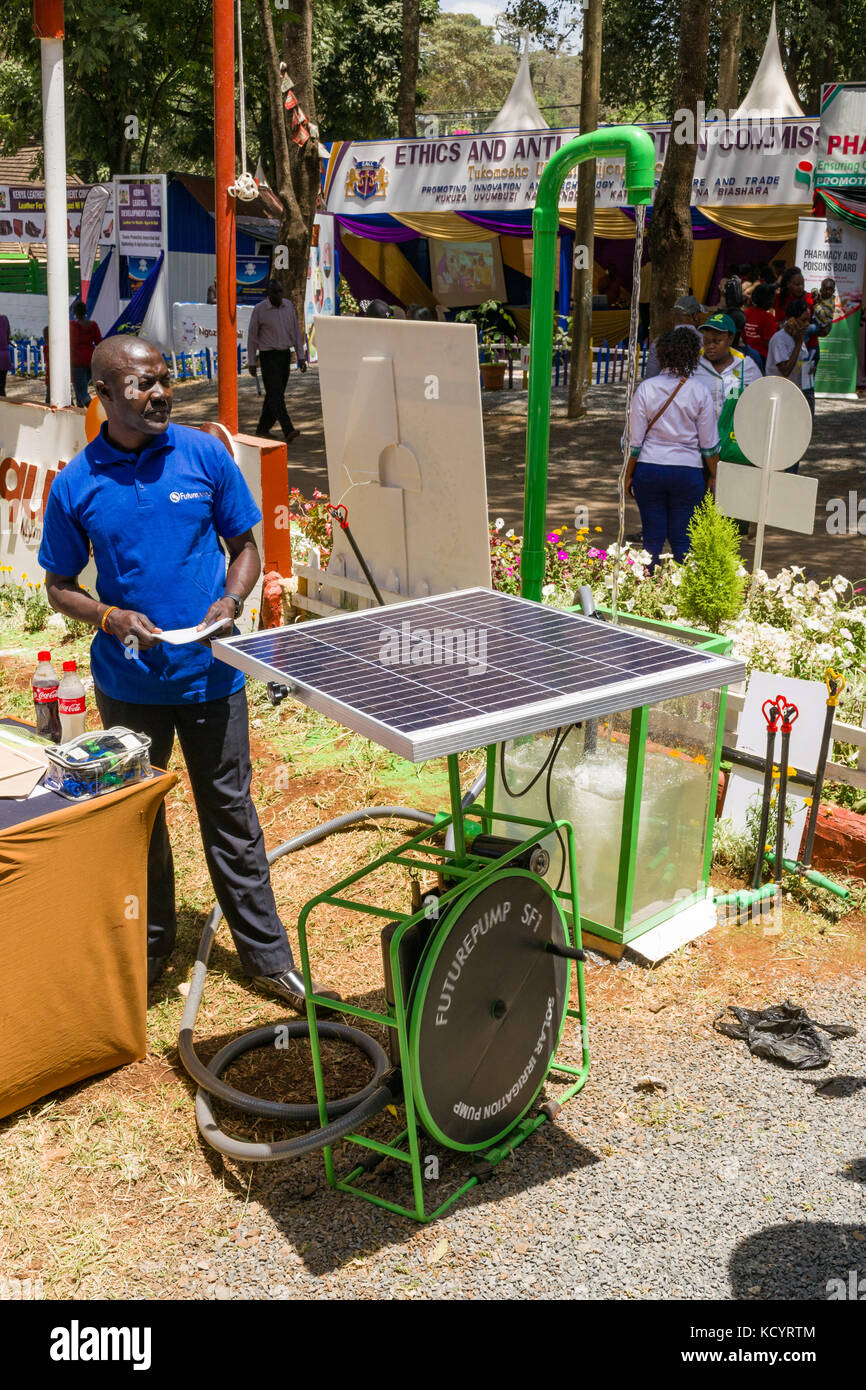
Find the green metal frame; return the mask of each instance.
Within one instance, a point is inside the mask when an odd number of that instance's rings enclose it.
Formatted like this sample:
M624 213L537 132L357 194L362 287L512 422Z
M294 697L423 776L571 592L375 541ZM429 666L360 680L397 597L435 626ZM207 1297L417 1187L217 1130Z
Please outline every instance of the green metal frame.
M493 810L497 748L487 748L487 783L481 808L462 809L458 756L448 756L450 815L437 816L436 823L308 901L300 913L298 931L319 1116L323 1127L327 1122L325 1079L316 1021L319 1007L396 1029L402 1073L406 1127L389 1143L353 1132L342 1142L410 1166L414 1203L411 1207L389 1200L359 1185L368 1169L358 1162L342 1177L337 1172L332 1145L322 1151L329 1185L400 1215L426 1222L436 1219L480 1180L474 1173L431 1210L425 1197L420 1125L412 1074L408 1011L399 964L400 945L407 932L426 918L424 909L409 915L395 908L361 902L354 895L356 885L388 863L416 870L445 868L457 884L439 897L439 910L456 905L470 884L477 892L500 877L519 853L557 832L566 839L569 888L555 891L563 910L567 940L580 949L581 934L574 832L570 821L540 821ZM552 156L541 175L533 217L533 287L530 340L534 366L529 381L523 557L520 593L540 602L544 570L544 543L550 410L550 369L553 347L553 308L560 190L570 170L587 159L625 156L628 201L632 205L650 203L654 184L655 150L649 135L635 126L605 128L572 139ZM312 913L323 905L398 922L389 946L395 1001L384 1013L317 995L313 992L307 926ZM617 926L624 932L632 903L648 706L632 710L626 798L620 851ZM590 1064L582 962L576 962L565 1016L580 1021L581 1063L577 1068L554 1055L545 1077L554 1072L569 1079L557 1100L562 1106L584 1087ZM471 829L490 831L495 821L524 828L525 836L506 854L493 862L472 854ZM547 1120L543 1113L530 1114L531 1106L500 1141L481 1154L488 1167L496 1165ZM430 842L452 825L455 849L447 851ZM706 650L719 650L725 639L694 633ZM717 778L721 731L716 746L715 771ZM593 924L604 937L614 934ZM576 1008L571 1004L576 982Z
M410 915L396 908L358 901L354 887L388 863L416 870L444 870L459 881L439 897L439 914L458 903L469 885L475 893L501 877L517 855L558 830L566 839L570 890L554 896L567 899L571 911L563 913L568 943L580 948L581 938L574 834L570 822L547 822L495 812L488 797L482 809L462 810L457 755L448 758L451 814L439 817L435 827L425 828L363 868L349 875L304 904L297 924L301 961L307 993L307 1011L317 1102L322 1125L327 1124L327 1096L316 1019L320 1007L393 1028L398 1035L406 1126L389 1143L353 1132L342 1141L410 1166L413 1190L413 1207L389 1200L359 1185L367 1170L357 1161L343 1176L338 1174L332 1145L323 1151L327 1179L332 1188L353 1194L387 1210L425 1223L437 1218L480 1180L474 1172L441 1202L428 1203L425 1191L424 1160L421 1149L424 1132L419 1116L411 1066L410 1021L399 965L400 944L408 931L425 919L425 908ZM308 930L310 915L324 905L399 922L389 944L395 999L394 1008L381 1012L316 995L312 990ZM582 1062L578 1068L554 1055L545 1077L555 1072L568 1078L565 1091L555 1098L563 1106L584 1086L589 1071L590 1057L587 1031L583 963L575 962L565 1017L579 1020ZM466 820L484 827L494 820L521 826L528 832L504 857L493 861L473 855ZM507 1134L485 1151L473 1151L473 1157L495 1167L547 1119L544 1114L526 1112ZM452 852L430 843L453 825L456 845ZM488 760L496 756L494 745L488 749Z

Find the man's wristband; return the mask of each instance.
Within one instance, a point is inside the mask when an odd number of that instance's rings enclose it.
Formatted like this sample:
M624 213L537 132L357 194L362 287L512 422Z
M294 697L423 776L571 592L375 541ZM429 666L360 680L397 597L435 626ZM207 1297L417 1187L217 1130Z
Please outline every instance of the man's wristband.
M239 594L228 592L222 597L232 599L235 605L235 619L239 618L244 608L244 600Z
M103 614L99 625L103 632L108 632L106 625L106 620L110 613L117 610L117 605L113 605L106 608Z

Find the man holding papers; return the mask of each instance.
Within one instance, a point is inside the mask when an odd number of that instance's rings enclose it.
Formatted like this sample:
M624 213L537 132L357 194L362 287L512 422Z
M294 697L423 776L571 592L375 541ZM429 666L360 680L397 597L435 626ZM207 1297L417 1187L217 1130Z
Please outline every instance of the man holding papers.
M120 724L150 736L152 763L166 767L176 732L187 765L211 879L244 968L259 986L303 1010L303 982L274 902L262 833L252 801L247 708L243 674L215 659L206 641L162 642L184 628L207 629L215 622L228 634L262 568L251 528L262 518L243 476L224 446L206 433L170 423L172 397L170 377L161 352L138 337L114 336L97 346L92 361L93 384L108 416L98 436L60 472L49 493L39 560L46 572L46 592L54 609L97 629L90 655L97 705L105 728ZM173 863L164 810L160 810L152 834L148 867L148 980L158 980L175 943L176 921ZM99 599L87 594L77 582L93 546Z

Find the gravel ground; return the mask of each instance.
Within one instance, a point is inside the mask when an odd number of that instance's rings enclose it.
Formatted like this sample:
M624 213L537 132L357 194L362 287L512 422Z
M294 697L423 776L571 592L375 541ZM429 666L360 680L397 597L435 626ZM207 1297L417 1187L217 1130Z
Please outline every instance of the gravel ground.
M426 1229L328 1189L319 1163L268 1169L268 1190L244 1206L242 1182L234 1235L211 1241L196 1233L172 1261L176 1281L155 1296L220 1299L346 1298L351 1299L652 1299L825 1300L827 1281L866 1269L863 1185L866 1180L866 1074L863 1037L866 990L861 977L794 993L818 1019L855 1023L860 1036L833 1042L833 1064L822 1072L793 1073L750 1056L745 1045L717 1035L710 1026L713 1010L703 999L694 1011L673 1007L644 1021L613 1008L590 1012L594 1061L588 1085L550 1128L545 1127L502 1164L493 1180L461 1200L448 1214ZM627 962L618 967L598 959L587 969L590 994L607 972L638 971ZM442 1167L441 1189L463 1165L456 1158ZM662 1084L650 1093L634 1089L648 1075ZM828 1095L817 1090L833 1077L838 1078Z

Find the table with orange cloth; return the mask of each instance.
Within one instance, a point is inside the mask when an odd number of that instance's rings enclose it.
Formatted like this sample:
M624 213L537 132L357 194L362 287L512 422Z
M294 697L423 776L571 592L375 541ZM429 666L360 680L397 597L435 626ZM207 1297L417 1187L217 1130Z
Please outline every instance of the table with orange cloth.
M177 775L158 772L149 779L86 801L74 802L39 788L29 799L0 801L0 1054L0 1117L11 1114L59 1088L145 1056L146 1047L146 875L148 848L155 815Z

